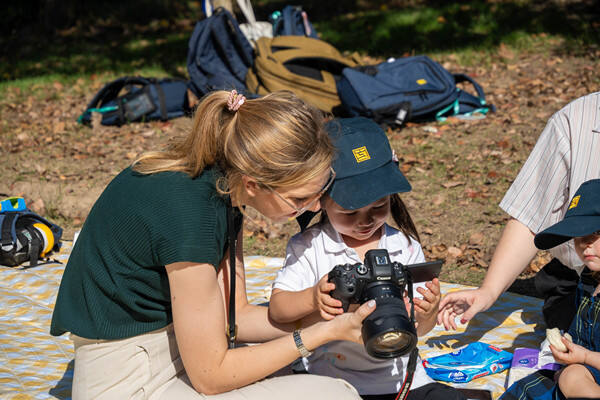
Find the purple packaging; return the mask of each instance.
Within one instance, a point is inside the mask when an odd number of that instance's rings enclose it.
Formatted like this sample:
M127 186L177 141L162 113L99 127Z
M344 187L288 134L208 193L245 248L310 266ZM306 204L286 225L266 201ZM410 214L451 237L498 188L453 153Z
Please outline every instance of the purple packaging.
M553 370L559 370L562 365L554 362L545 363L544 365L538 365L539 359L540 350L532 348L517 348L514 352L512 361L511 368L515 367L532 368L536 370L544 369Z
M549 356L540 357L540 350L533 348L518 348L514 351L506 387L507 389L515 382L537 371L542 369L555 371L561 368L561 364L556 363L551 355Z

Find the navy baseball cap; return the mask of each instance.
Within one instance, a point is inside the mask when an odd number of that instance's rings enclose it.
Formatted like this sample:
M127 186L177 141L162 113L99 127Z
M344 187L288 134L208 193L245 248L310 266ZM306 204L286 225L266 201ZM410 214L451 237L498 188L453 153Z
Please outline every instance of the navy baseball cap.
M337 174L328 194L337 204L346 209L358 209L366 206L390 194L411 191L411 186L398 167L398 163L393 160L393 154L386 134L375 121L363 117L335 119L326 124L327 131L336 148L337 153L332 166Z
M537 248L544 250L549 249L559 245L575 237L584 237L600 230L600 179L595 179L584 182L576 192L562 221L553 225L536 235L534 241Z

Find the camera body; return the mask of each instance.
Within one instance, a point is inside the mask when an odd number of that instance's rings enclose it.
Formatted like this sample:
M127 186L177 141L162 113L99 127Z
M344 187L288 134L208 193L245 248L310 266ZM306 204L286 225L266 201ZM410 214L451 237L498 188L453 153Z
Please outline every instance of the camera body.
M328 281L335 284L335 288L329 295L341 301L343 309L347 311L350 304L361 304L372 299L376 301L376 309L363 321L362 334L367 353L374 357L381 358L392 358L404 355L416 347L417 337L414 321L414 305L412 299L412 280L408 267L400 263L392 262L386 249L374 249L367 252L363 263L337 265L329 272ZM410 304L410 319L404 301L404 295L406 289Z
M369 284L376 283L386 283L395 285L402 292L410 277L408 270L404 265L396 262L391 262L387 250L383 249L370 250L366 253L364 263L348 264L336 265L329 273L329 282L333 282L337 287L331 292L331 296L341 301L344 311L347 311L349 304L361 304L365 302L363 295L365 290Z

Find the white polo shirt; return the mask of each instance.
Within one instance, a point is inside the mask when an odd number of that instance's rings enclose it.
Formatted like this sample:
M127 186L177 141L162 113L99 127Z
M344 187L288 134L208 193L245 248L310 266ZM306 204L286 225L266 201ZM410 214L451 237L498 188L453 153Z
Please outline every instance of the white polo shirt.
M576 99L557 112L550 118L523 167L500 203L500 207L513 217L525 225L534 233L538 233L563 219L572 198L581 184L587 180L600 178L600 91ZM571 240L550 250L550 253L564 264L580 273L583 268L582 262L576 254Z
M335 341L317 348L309 358L304 360L306 368L310 373L344 379L353 385L363 395L395 393L399 391L405 378L405 367L408 362L408 356L392 359L380 359L369 356L366 352L364 345L346 341ZM327 222L317 224L291 238L288 244L284 266L278 273L272 288L290 291L299 291L316 285L320 279L337 265L348 263L352 264L362 262L355 250L346 245L336 230ZM414 240L409 241L403 233L385 224L382 228L383 232L378 245L379 249L387 249L391 260L405 265L424 262L425 258L420 244ZM416 388L435 381L426 374L419 357L411 388ZM418 285L424 287L424 283L414 284L413 290L416 296L420 296L415 290Z

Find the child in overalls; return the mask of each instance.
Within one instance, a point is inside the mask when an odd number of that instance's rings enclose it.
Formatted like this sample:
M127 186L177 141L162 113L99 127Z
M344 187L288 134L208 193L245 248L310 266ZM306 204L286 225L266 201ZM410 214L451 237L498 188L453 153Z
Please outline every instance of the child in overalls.
M514 383L501 398L502 400L525 399L553 399L600 399L600 320L600 284L600 179L594 179L583 183L575 194L563 220L549 227L535 236L535 245L540 249L547 250L573 238L577 254L585 266L578 284L576 297L577 313L568 331L574 341L561 338L567 349L565 353L550 345L555 361L566 365L557 372L549 371L537 372Z

